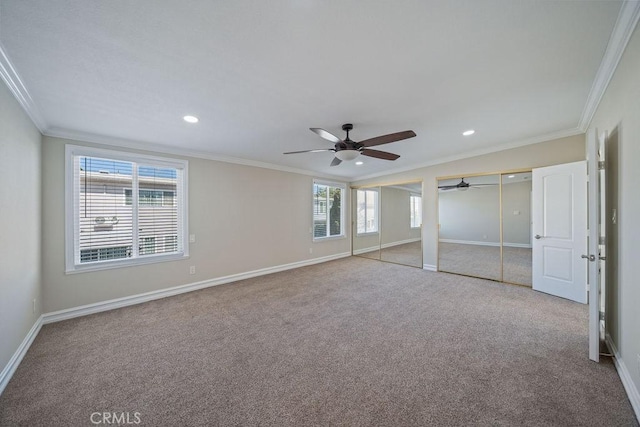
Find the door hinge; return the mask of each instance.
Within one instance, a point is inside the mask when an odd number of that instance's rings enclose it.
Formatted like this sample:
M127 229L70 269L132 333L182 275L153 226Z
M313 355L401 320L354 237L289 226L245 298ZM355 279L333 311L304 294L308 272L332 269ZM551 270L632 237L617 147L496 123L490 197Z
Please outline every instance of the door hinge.
M605 321L605 313L601 311L599 313L599 320L603 321L604 319Z
M605 170L605 161L599 161L598 164L598 170Z

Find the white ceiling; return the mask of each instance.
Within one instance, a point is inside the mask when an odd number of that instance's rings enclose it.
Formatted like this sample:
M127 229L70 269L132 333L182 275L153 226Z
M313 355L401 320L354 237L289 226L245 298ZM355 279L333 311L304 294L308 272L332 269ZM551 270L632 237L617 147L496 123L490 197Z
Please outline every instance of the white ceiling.
M237 1L117 0L102 1L70 0L0 0L0 45L31 98L31 112L44 134L73 135L95 140L120 139L152 143L162 150L238 158L352 180L453 158L580 132L581 119L621 7L621 1L446 0L434 1L241 0ZM362 167L348 161L331 168L332 152L283 156L282 152L333 147L307 128L320 126L342 138L341 123L354 123L351 139L358 140L412 128L418 137L374 148L402 155L394 162L364 157ZM189 125L181 119L187 113L200 117L198 125ZM477 134L463 138L461 131L474 128Z

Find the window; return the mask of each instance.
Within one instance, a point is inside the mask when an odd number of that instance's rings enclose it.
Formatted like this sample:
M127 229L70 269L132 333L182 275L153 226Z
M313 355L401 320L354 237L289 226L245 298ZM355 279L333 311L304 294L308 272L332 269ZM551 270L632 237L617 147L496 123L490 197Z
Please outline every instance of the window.
M330 237L337 237L344 236L344 201L345 185L339 184L325 183L314 181L313 190L313 233L314 239L320 239Z
M357 214L356 218L357 234L376 233L378 232L378 218L379 194L377 190L357 190L357 208Z
M67 210L66 251L66 262L67 272L90 270L180 258L188 255L187 238L187 212L186 193L187 161L139 155L129 153L68 145L66 149L67 158L66 205Z
M154 206L173 206L175 202L175 191L168 191L144 189L139 189L139 205ZM132 205L132 189L125 189L125 205Z
M421 227L422 223L422 201L421 196L410 195L410 218L411 228L417 228Z

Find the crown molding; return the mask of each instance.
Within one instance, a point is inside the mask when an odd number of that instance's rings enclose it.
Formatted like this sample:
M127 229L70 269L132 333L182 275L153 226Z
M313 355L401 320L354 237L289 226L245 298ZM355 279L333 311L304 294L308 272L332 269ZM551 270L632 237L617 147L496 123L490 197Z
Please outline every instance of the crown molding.
M420 164L384 171L386 172L377 173L356 177L352 183L359 181L415 170L422 168L474 157L520 147L581 134L585 133L577 128L563 130L549 133L513 142L496 145L476 150L468 151L463 154L448 156L435 159Z
M0 42L0 76L19 103L31 119L34 124L42 134L47 127L47 124L34 102L27 89L8 57L2 44Z
M313 171L289 167L270 163L251 160L228 156L217 155L203 151L183 149L150 142L137 141L77 131L73 131L54 127L42 132L44 136L66 139L81 143L85 142L121 148L173 155L183 157L189 157L260 168L298 174L327 179L344 183L348 183L348 178L334 175L324 174Z
M606 49L589 94L579 122L578 127L582 132L586 132L609 83L613 76L620 60L636 26L640 17L640 1L625 1L622 5L615 25L612 32Z

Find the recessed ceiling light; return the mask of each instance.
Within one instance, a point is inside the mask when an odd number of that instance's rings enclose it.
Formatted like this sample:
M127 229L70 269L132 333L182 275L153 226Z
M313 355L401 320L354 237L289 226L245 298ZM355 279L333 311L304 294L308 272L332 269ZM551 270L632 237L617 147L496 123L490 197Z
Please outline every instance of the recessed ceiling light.
M188 123L198 123L199 119L197 117L190 115L185 115L182 119Z
M364 163L362 161L358 161L354 163L357 165L361 165Z
M475 130L471 129L470 130L464 131L462 134L465 136L469 136L475 133Z
M516 176L514 175L508 175L508 178L513 178Z

